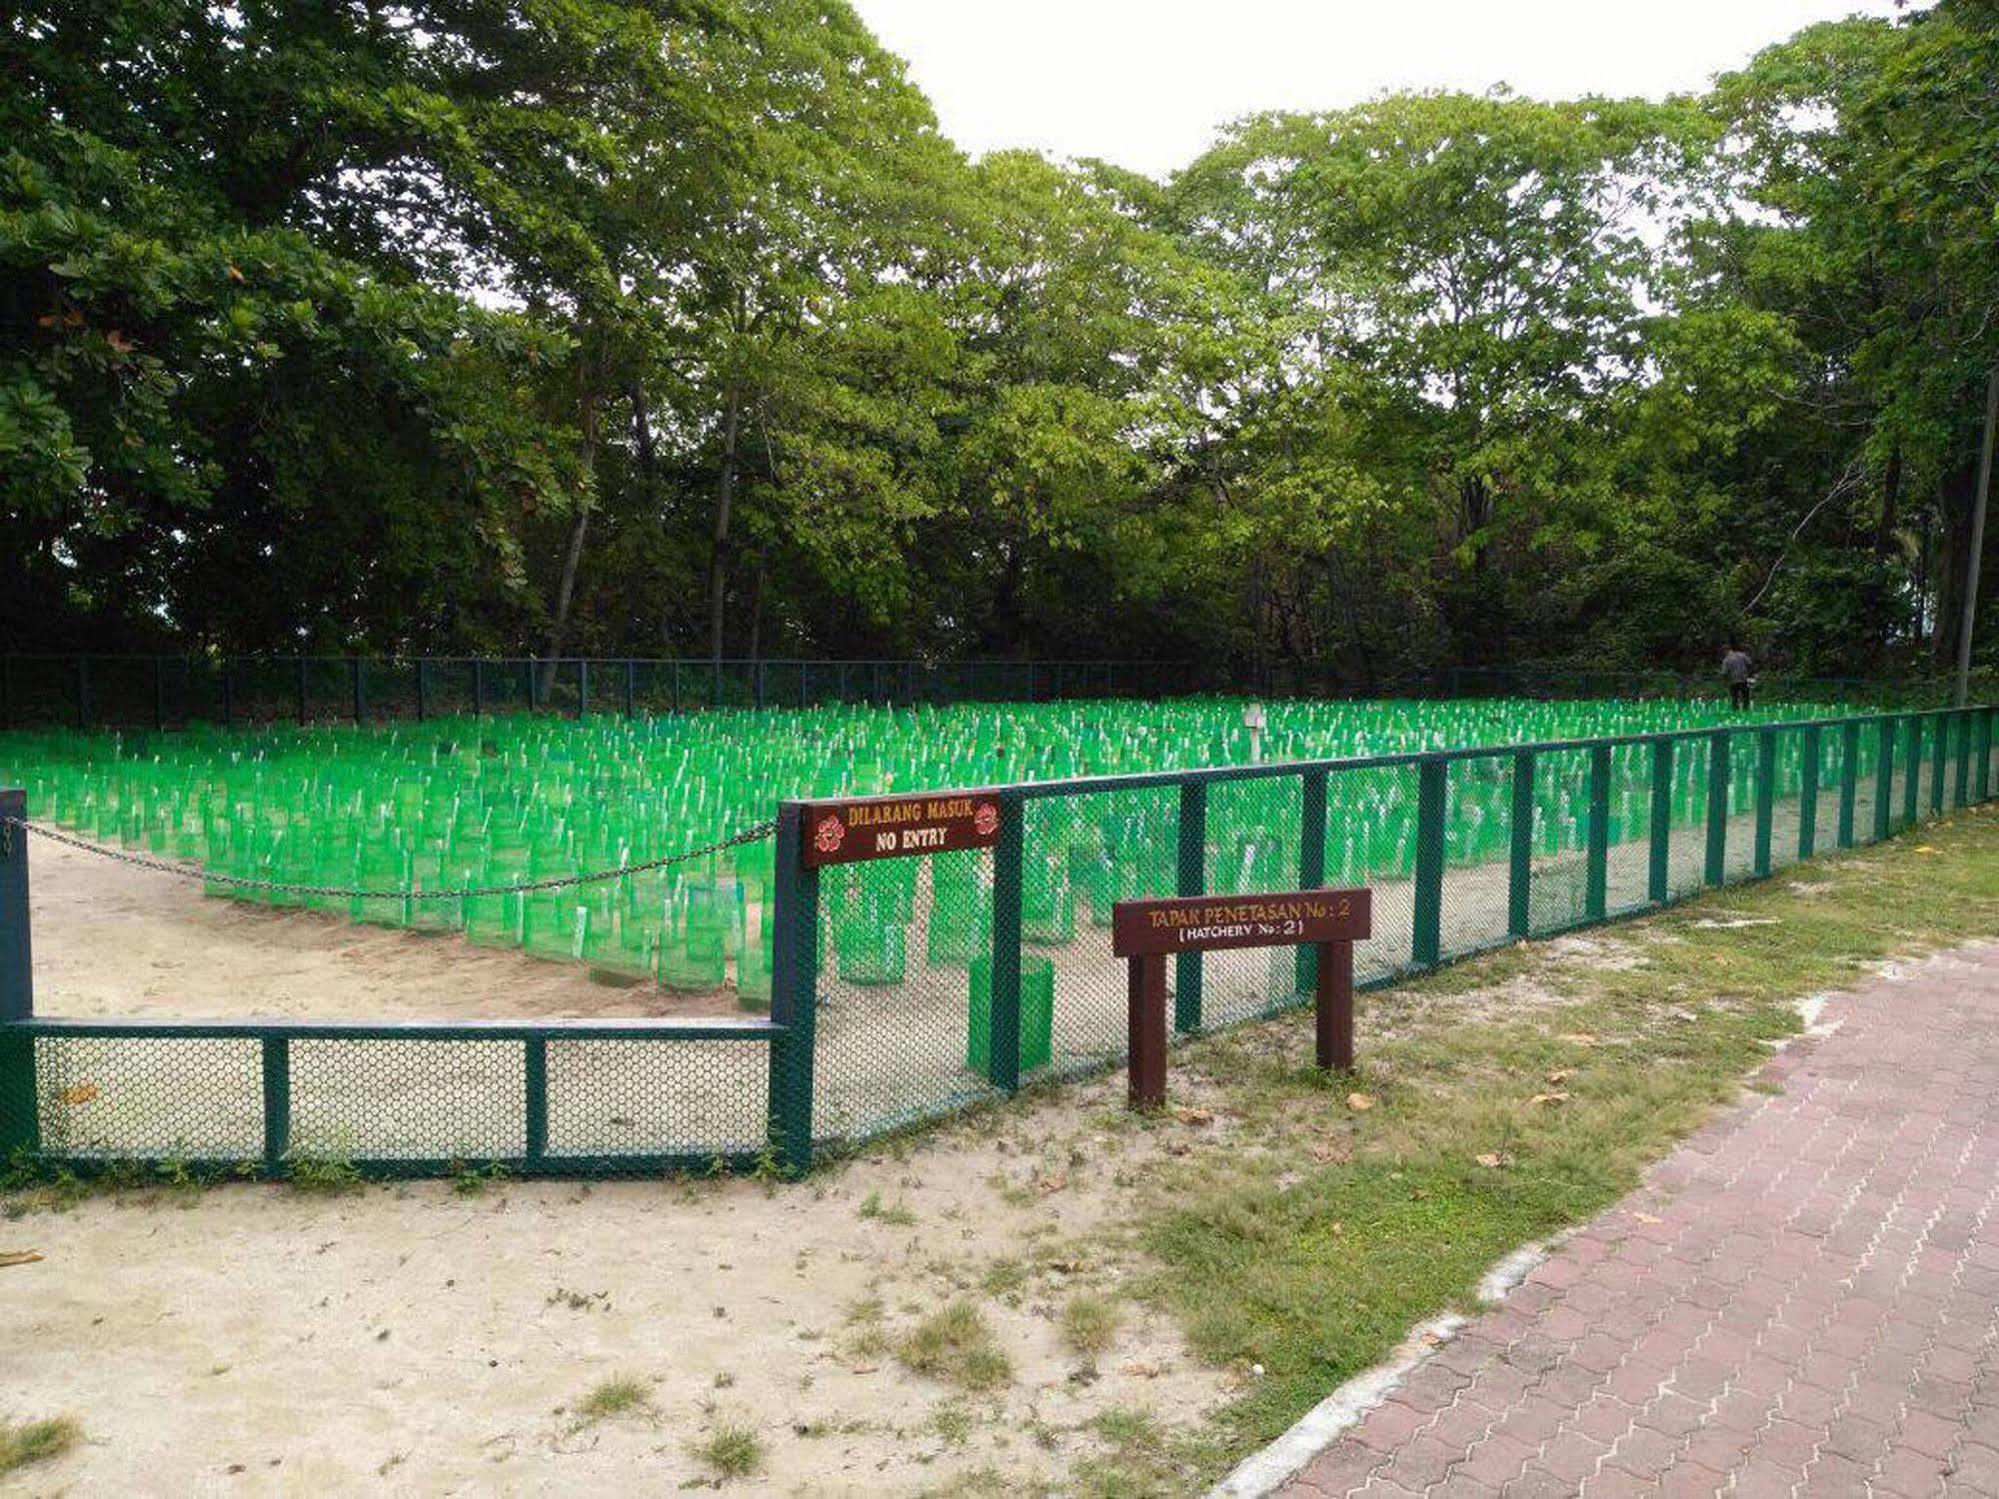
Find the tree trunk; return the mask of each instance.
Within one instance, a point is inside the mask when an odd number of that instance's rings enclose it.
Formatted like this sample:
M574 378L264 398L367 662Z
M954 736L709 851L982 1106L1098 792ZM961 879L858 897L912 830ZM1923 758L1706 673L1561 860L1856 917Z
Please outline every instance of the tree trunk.
M726 395L720 465L716 481L714 522L709 577L709 603L711 660L719 667L724 651L726 577L740 419L740 395L732 385Z
M583 479L559 580L547 650L548 660L543 670L541 697L545 703L553 687L560 659L565 646L575 583L588 527L594 495L594 465L597 442L597 402L594 392L586 390L581 399L581 454Z
M1931 569L1936 580L1936 604L1931 645L1935 661L1954 665L1963 607L1963 584L1976 479L1973 461L1968 459L1943 477L1938 489L1938 506L1941 522Z
M754 663L760 659L761 617L767 579L767 558L761 551L757 557L757 564L753 579L750 606L750 619L747 657Z

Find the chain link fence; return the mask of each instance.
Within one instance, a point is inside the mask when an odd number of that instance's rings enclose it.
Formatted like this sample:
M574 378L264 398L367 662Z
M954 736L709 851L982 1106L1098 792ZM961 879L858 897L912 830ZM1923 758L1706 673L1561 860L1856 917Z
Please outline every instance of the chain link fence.
M33 1016L29 977L26 838L21 794L0 792L0 1154L28 1169L90 1170L167 1162L272 1175L331 1163L385 1176L481 1168L568 1175L807 1167L814 1157L1032 1084L1120 1065L1126 1046L1126 970L1110 953L1110 909L1125 898L1365 885L1375 890L1373 937L1356 947L1356 981L1373 987L1509 941L1574 931L1883 836L1999 792L1995 708L1981 707L1542 744L1012 785L993 792L1002 810L998 847L808 870L803 865L803 802L779 809L766 883L734 959L739 989L753 948L769 995L769 1015L690 1023L649 1020L450 1025L62 1020ZM1310 949L1181 954L1168 972L1175 1030L1187 1037L1302 1004L1314 983ZM672 857L647 866L434 894L479 942L481 902L530 902L546 887L585 887L644 902ZM333 888L274 882L263 893L274 900L407 903L415 892L386 883ZM773 835L764 823L717 847L758 848ZM592 961L616 964L616 912ZM530 908L493 918L539 929ZM721 963L719 947L674 961Z

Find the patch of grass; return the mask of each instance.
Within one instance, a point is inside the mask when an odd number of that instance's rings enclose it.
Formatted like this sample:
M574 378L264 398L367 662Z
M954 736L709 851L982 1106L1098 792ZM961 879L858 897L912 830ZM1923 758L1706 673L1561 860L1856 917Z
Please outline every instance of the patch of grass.
M294 1191L314 1195L338 1196L358 1192L364 1186L364 1179L352 1159L343 1154L295 1152L287 1158L287 1182Z
M1283 1018L1188 1047L1175 1069L1204 1074L1235 1123L1228 1150L1201 1150L1163 1164L1149 1179L1134 1234L1154 1263L1131 1292L1175 1314L1197 1355L1214 1364L1265 1369L1193 1442L1190 1459L1205 1477L1279 1433L1337 1383L1381 1360L1414 1322L1469 1301L1486 1267L1517 1246L1589 1217L1635 1187L1642 1169L1738 1094L1773 1042L1798 1030L1795 1002L1807 993L1856 985L1884 958L1933 949L1999 929L1999 813L1960 812L1910 838L1814 862L1814 888L1801 894L1782 879L1732 887L1638 922L1588 934L1591 953L1556 955L1545 945L1511 948L1365 999L1359 1024L1360 1076L1328 1082L1310 1067L1310 1015ZM1106 1437L1111 1450L1076 1476L1080 1492L1146 1493L1158 1454ZM1504 986L1510 999L1480 1007L1480 994Z
M994 1261L988 1266L981 1279L981 1288L987 1295L995 1297L1015 1297L1024 1289L1029 1277L1028 1267L1018 1259L1007 1258Z
M917 1216L904 1204L883 1204L879 1190L870 1191L857 1212L860 1217L899 1227L914 1226Z
M931 1314L894 1344L895 1353L902 1363L913 1371L974 1391L990 1390L1010 1382L1013 1368L982 1311L970 1302L957 1301Z
M1099 1414L1090 1424L1103 1450L1074 1464L1070 1489L1081 1499L1156 1499L1198 1491L1202 1487L1191 1479L1195 1461L1186 1442L1169 1434L1148 1412L1114 1407Z
M713 1473L719 1483L748 1476L759 1472L767 1459L764 1441L752 1430L743 1426L723 1425L690 1447L691 1454Z
M973 1427L973 1415L961 1400L952 1399L938 1406L931 1416L930 1426L947 1445L962 1446L969 1440Z
M509 1173L505 1165L499 1162L492 1162L482 1167L460 1163L451 1174L453 1191L459 1195L472 1196L481 1195L488 1186L508 1180Z
M652 1402L649 1385L638 1377L618 1376L599 1383L575 1406L575 1415L579 1427L620 1417L650 1411Z
M1117 1302L1106 1297L1084 1293L1072 1297L1062 1310L1060 1324L1064 1341L1071 1350L1084 1357L1093 1359L1107 1349L1114 1340L1122 1319L1122 1312Z
M0 1423L0 1474L6 1474L34 1463L53 1460L72 1450L82 1438L81 1425L72 1417L57 1417L22 1423Z

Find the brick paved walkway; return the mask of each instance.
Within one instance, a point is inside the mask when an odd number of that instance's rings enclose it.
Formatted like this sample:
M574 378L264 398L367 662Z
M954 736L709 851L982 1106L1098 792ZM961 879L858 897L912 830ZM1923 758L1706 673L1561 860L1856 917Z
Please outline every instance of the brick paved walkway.
M1836 1031L1792 1044L1763 1074L1782 1094L1751 1093L1655 1169L1639 1192L1589 1225L1305 1468L1283 1492L1292 1495L1809 1495L1999 1495L1999 1037L1999 943L1948 954L1828 1003L1820 1022Z

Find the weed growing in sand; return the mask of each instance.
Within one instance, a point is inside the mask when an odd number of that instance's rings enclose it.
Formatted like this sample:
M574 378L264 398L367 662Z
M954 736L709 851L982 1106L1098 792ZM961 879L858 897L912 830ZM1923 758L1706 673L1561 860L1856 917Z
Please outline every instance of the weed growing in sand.
M585 1426L628 1415L649 1411L651 1407L650 1389L645 1382L635 1377L620 1376L603 1381L593 1388L576 1406L575 1413L578 1426Z
M912 1370L973 1391L994 1389L1012 1380L1012 1366L981 1309L968 1302L959 1301L931 1314L895 1343L895 1353L902 1363Z
M365 1180L349 1155L340 1151L321 1153L294 1150L286 1159L287 1177L292 1190L304 1193L333 1196L360 1191Z
M505 1165L499 1162L491 1162L481 1168L460 1162L454 1167L451 1177L453 1189L458 1195L473 1196L482 1194L488 1186L508 1179L509 1174Z
M6 1474L33 1463L52 1460L70 1451L81 1438L81 1427L73 1418L57 1417L18 1424L0 1422L0 1474Z
M1072 1351L1086 1358L1093 1358L1106 1350L1115 1338L1122 1318L1120 1306L1109 1298L1088 1294L1079 1294L1066 1303L1061 1315L1061 1329L1065 1342Z
M763 1468L766 1455L764 1443L755 1432L745 1427L724 1425L690 1447L691 1454L712 1472L720 1482L750 1476Z
M857 1213L861 1218L875 1220L891 1226L906 1227L914 1225L916 1221L915 1215L905 1204L886 1204L882 1202L880 1192L876 1190L868 1193Z

